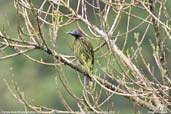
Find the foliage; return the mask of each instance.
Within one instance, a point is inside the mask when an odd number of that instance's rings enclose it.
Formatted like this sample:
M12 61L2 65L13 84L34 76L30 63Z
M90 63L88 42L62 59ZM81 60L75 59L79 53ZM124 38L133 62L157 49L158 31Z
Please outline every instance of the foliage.
M11 93L24 107L26 112L30 110L39 113L45 112L48 113L75 113L75 111L79 113L86 113L90 112L99 113L113 113L119 111L115 109L115 104L116 94L120 99L125 98L123 102L127 99L138 108L137 113L142 113L140 106L147 110L157 114L171 112L171 96L171 80L169 68L170 64L169 55L170 57L169 47L169 42L171 38L170 33L171 30L170 25L171 18L167 10L167 0L94 0L90 1L86 0L79 0L75 1L69 0L45 0L37 3L31 0L14 0L14 4L18 14L24 22L19 24L17 37L12 36L3 29L0 31L0 47L1 51L0 56L1 61L7 60L13 57L19 57L20 54L35 64L40 64L40 69L44 69L55 68L55 81L49 81L54 83L55 91L58 95L58 102L60 101L66 109L60 110L58 107L52 108L43 105L39 106L26 99L27 94L21 90L19 85L14 80L10 84L8 80L4 81ZM76 62L77 58L71 55L72 53L64 49L66 48L70 48L69 44L71 40L64 38L69 36L61 34L61 31L69 30L73 29L73 26L80 29L94 44L95 60L95 65L93 73L89 73ZM82 83L82 77L86 74L96 82L96 86L93 92L87 90ZM72 99L74 105L70 105L67 101ZM64 91L68 93L67 97L62 95ZM39 89L43 97L43 89ZM51 89L48 86L44 89ZM46 83L46 77L43 83ZM59 37L60 33L62 38ZM44 73L38 75L43 75Z

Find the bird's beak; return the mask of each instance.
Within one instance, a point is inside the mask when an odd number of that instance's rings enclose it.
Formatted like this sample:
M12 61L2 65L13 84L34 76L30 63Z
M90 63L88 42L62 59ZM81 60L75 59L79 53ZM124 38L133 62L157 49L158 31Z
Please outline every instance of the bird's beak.
M67 31L69 32L65 32L68 34L73 35L73 31Z

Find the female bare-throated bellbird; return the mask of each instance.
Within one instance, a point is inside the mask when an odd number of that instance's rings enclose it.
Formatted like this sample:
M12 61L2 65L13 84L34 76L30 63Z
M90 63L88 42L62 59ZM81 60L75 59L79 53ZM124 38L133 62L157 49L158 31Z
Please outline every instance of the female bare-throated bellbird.
M75 55L79 61L82 65L82 67L86 70L87 70L88 73L91 73L93 69L94 61L94 56L93 47L89 40L87 40L89 39L85 37L81 30L78 29L73 31L67 32L67 33L75 37L75 39L73 43L73 50ZM93 87L93 82L86 74L84 77L84 83L86 87L91 88Z

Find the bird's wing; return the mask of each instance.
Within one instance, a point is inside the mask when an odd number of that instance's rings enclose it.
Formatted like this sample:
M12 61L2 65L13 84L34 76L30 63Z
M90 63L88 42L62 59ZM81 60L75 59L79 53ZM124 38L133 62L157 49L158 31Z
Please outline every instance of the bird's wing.
M94 55L93 48L90 42L90 41L85 38L81 38L81 39L78 40L78 39L74 41L73 46L74 52L77 57L82 65L85 67L86 67L87 70L91 71L93 69L94 59Z

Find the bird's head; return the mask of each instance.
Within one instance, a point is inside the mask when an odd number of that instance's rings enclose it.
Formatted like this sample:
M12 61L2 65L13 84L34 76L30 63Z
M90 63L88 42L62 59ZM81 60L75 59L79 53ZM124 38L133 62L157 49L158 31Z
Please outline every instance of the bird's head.
M75 30L67 32L67 34L69 34L73 36L77 39L78 39L83 36L83 34L81 30L77 29L78 30Z

